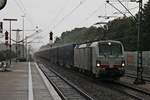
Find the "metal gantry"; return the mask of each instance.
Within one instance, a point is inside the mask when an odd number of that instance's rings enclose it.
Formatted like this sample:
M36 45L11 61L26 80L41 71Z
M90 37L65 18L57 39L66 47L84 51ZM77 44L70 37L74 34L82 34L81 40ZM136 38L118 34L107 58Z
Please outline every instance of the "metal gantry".
M137 76L134 82L134 84L144 84L145 82L143 78L143 63L142 58L143 60L142 55L142 41L141 36L142 38L142 32L141 34L142 30L141 32L142 26L141 27L142 16L142 12L143 6L142 8L143 0L141 0L137 1L139 3L139 7L138 18L135 18L131 12L124 6L120 0L116 0L131 14L131 15L135 20L135 21L137 24ZM107 0L105 1L118 11L122 14L125 15L124 13L123 13L117 8L110 3L109 0ZM129 2L137 2L135 1L137 0L132 0Z
M143 68L142 53L142 45L141 47L142 43L141 44L142 41L141 39L142 35L141 34L142 30L141 32L142 25L141 27L142 15L142 6L143 2L142 4L143 1L141 0L137 1L139 2L139 7L138 18L137 27L138 31L137 29L138 32L137 37L137 77L134 82L134 84L144 84L145 82L143 78Z

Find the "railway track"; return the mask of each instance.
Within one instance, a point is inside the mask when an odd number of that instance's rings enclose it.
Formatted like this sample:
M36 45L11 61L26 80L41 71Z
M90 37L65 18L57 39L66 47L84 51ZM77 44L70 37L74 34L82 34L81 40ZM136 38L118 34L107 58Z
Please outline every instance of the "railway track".
M114 81L112 82L114 86L113 88L127 95L128 95L133 98L137 100L150 100L150 92L146 90L144 90L133 85L126 83L118 81Z
M136 74L132 73L126 72L125 76L132 78L136 78ZM150 76L146 75L143 75L143 78L145 81L150 83Z
M130 84L126 82L116 81L112 81L109 83L114 83L111 85L114 85L113 89L115 89L127 95L129 95L129 96L138 100L150 100L150 91L144 89L136 86L137 85ZM132 73L126 72L125 76L130 78L134 78L135 79L136 78L136 74ZM146 82L150 82L150 76L144 75L143 77Z
M39 64L39 65L41 69L44 73L48 79L55 89L62 99L63 100L93 100L93 99L77 87L73 84L71 83L61 76L56 72L52 69L50 67L49 70L45 67L44 66L43 64Z
M120 93L125 95L133 99L134 100L150 100L150 92L142 89L130 84L124 82L116 81L111 81L103 83L102 81L96 79L96 80L86 76L82 74L80 75L78 72L77 76L78 74L80 77L84 77L83 78L93 82L102 87L102 86L108 88L109 88L115 91L119 91ZM82 99L85 100L91 100L89 99ZM68 99L63 99L66 100ZM79 100L81 99L76 99Z

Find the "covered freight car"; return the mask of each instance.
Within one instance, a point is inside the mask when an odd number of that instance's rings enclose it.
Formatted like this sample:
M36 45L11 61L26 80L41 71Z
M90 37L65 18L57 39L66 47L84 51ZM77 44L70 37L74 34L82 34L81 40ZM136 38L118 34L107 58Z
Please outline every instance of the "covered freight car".
M86 72L92 72L92 48L88 46L86 45L88 44L84 44L80 45L77 45L74 49L74 67L79 68L81 71Z
M106 40L104 41L97 41L88 43L80 44L67 44L65 45L52 47L41 51L40 50L38 55L46 59L51 63L57 64L70 68L77 69L82 72L94 74L93 75L98 78L99 77L116 77L118 78L124 75L125 71L124 69L125 65L124 48L121 42L120 41Z
M70 67L74 65L74 50L75 44L69 44L65 45L58 47L56 51L57 51L57 55L58 57L57 62L58 64L63 66Z

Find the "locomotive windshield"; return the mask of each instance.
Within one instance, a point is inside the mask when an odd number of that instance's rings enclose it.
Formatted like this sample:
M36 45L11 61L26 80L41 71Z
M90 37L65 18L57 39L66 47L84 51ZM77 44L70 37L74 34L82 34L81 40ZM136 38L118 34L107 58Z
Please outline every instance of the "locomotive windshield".
M119 56L117 55L122 55L122 48L121 44L117 43L107 42L103 43L99 43L99 54L102 55L107 56L112 55Z

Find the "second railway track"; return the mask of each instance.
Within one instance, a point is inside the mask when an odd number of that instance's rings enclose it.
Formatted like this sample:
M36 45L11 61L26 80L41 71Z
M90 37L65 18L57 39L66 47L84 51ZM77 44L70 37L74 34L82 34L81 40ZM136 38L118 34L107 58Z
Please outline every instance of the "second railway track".
M138 76L134 73L132 73L126 72L126 76L132 78L136 78ZM146 75L143 75L143 78L146 82L150 83L150 76Z
M116 81L111 82L114 83L112 84L117 86L113 87L115 89L125 94L130 96L131 97L138 100L150 100L150 92L142 89L130 84L122 82Z
M77 87L58 74L58 73L51 69L49 68L48 70L46 67L45 68L43 64L39 64L40 67L50 82L54 87L62 99L63 100L93 100L92 98L82 91Z

